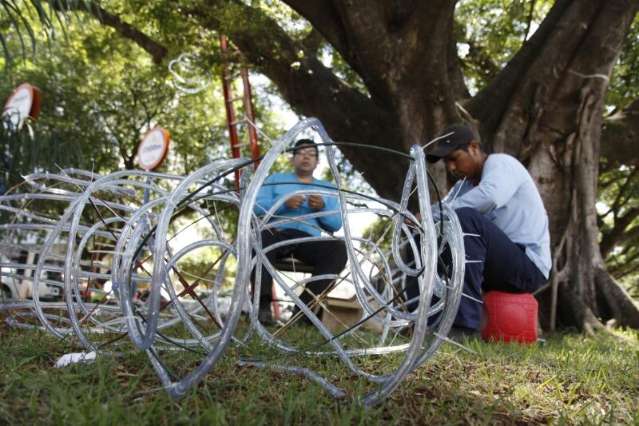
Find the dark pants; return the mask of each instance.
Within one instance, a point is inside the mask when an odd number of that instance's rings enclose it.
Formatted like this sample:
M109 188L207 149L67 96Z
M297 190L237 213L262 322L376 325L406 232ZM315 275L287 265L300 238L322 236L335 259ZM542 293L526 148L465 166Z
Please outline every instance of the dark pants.
M513 293L533 292L540 288L547 280L525 253L525 247L513 242L495 225L477 211L471 208L462 208L456 210L464 234L474 234L479 236L464 236L464 241L466 260L473 261L465 264L465 272L463 293L482 301L482 291L496 290ZM479 330L482 307L480 303L466 297L462 296L458 313L454 325ZM419 294L416 278L407 283L407 299L415 297ZM444 264L450 264L450 253L444 252L442 258ZM439 272L442 273L442 265L440 261Z
M339 274L345 267L347 260L346 246L342 240L321 240L287 245L275 250L269 251L266 255L270 263L274 264L277 260L291 255L308 265L314 267L313 276L328 274ZM302 231L291 229L273 229L264 231L261 235L263 249L279 242L296 238L309 237L310 235ZM260 289L260 308L268 307L272 299L272 293L273 279L264 266L262 266ZM303 302L308 305L313 299L313 295L318 295L328 288L334 280L328 279L310 282L300 297ZM253 284L255 279L253 274L252 280Z

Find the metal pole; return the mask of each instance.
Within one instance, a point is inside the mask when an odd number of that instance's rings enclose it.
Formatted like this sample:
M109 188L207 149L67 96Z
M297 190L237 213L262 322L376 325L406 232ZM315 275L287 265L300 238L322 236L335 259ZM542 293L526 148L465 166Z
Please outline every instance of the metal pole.
M244 95L244 102L245 114L250 122L248 125L248 129L251 157L254 161L260 157L260 150L258 140L257 130L254 126L255 120L254 112L252 102L252 91L249 79L248 71L246 67L241 67L241 75L243 83ZM257 160L254 164L254 169L258 168L259 164Z
M226 59L228 54L228 41L225 35L220 35L220 46L224 60L222 62L222 73L223 93L225 101L225 106L231 149L232 158L240 158L239 140L236 123L236 115L232 104L233 100L232 88L230 81L230 77ZM240 174L239 170L234 171L236 188L239 192L240 178Z

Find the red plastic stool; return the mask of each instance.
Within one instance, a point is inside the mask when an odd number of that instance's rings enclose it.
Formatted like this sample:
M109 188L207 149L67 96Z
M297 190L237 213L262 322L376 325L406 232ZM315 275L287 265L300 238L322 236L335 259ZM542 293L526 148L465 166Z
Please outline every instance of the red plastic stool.
M496 291L490 291L484 294L484 322L481 329L481 337L487 341L496 341L528 343L533 343L537 341L537 331L538 303L531 293L523 293L519 294Z

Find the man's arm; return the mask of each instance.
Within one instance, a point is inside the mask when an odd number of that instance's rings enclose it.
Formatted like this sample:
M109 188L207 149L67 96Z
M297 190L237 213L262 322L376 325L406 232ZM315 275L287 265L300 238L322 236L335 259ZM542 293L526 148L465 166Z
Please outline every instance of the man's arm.
M259 190L254 208L254 213L259 216L265 215L267 211L271 209L277 200L276 201L274 188L279 183L279 175L275 174L267 177ZM281 213L286 209L286 205L283 203L275 214Z
M320 211L333 211L337 210L336 214L332 214L327 216L319 217L318 221L321 227L325 230L329 232L335 232L339 230L342 226L342 220L341 215L339 211L339 203L337 194L334 196L321 196L324 205L319 208L315 210Z
M506 204L512 197L525 180L526 172L522 165L517 162L514 158L502 157L490 157L486 161L480 182L477 186L460 196L451 202L451 207L454 209L465 207L471 207L483 214L489 212Z

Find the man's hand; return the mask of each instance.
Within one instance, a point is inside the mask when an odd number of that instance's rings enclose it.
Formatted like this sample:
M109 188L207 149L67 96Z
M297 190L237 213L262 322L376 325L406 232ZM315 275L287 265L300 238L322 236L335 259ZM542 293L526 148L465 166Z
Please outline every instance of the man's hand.
M308 204L311 209L316 210L321 210L325 205L322 197L323 196L314 194L315 195L310 195L308 199Z
M285 203L286 206L291 209L297 209L303 204L304 200L304 196L300 195L296 195L287 199Z

